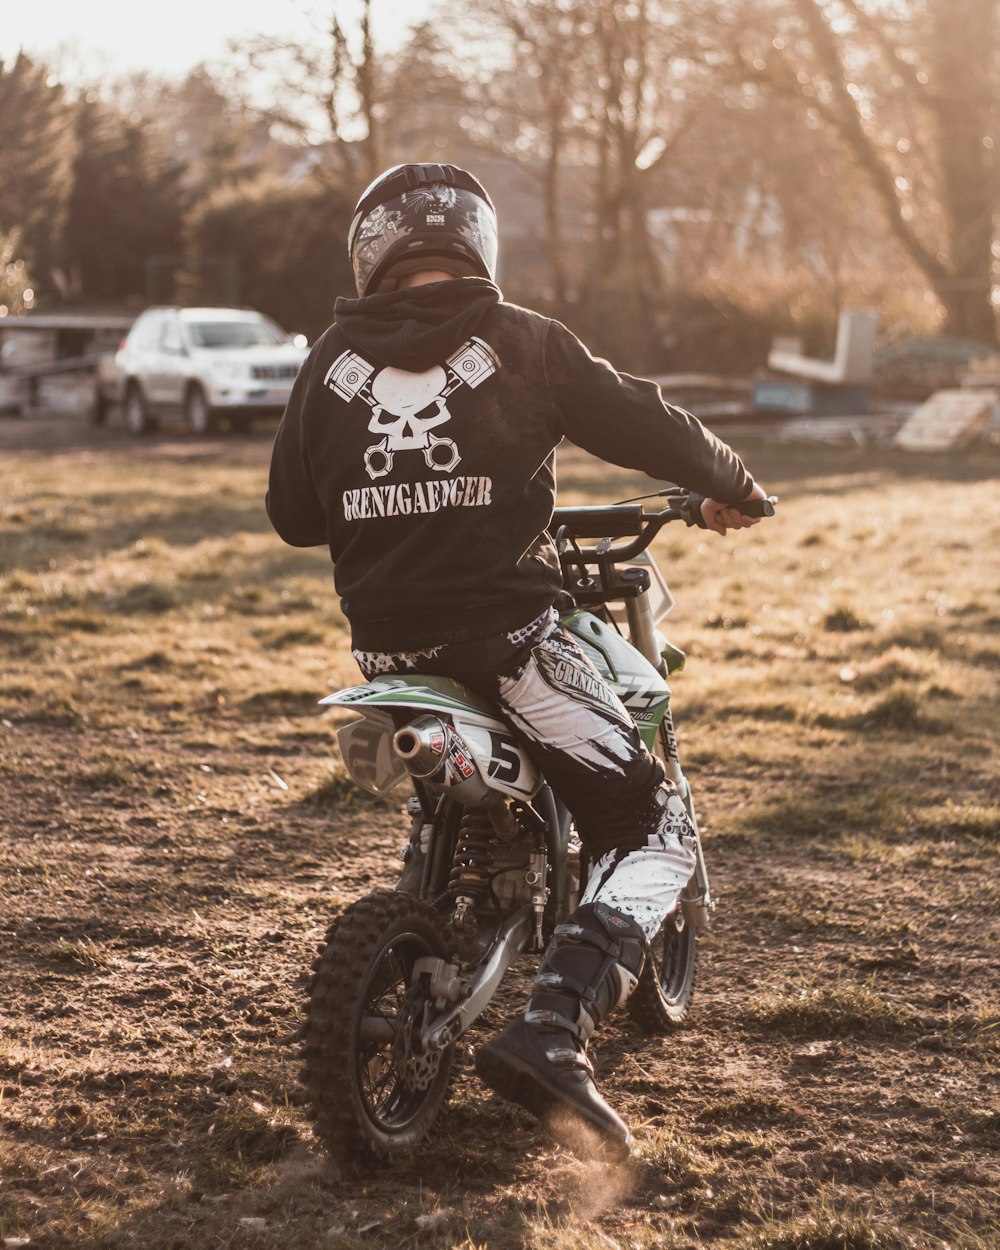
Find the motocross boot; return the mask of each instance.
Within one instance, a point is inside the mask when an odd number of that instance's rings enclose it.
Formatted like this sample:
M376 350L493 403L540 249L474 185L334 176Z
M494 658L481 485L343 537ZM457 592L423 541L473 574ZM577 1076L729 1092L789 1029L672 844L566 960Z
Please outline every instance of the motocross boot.
M647 946L643 930L631 918L599 902L582 905L569 920L557 927L543 957L527 1009L499 1035L477 1050L476 1073L498 1095L519 1105L554 1129L575 1152L625 1158L633 1142L627 1126L598 1092L586 1047L595 1026L630 995L642 971Z

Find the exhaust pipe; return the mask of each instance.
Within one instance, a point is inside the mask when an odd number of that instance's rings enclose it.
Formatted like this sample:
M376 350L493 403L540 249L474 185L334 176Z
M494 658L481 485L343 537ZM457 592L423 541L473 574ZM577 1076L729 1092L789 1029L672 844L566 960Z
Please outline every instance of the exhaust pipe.
M427 715L416 719L397 731L393 739L394 751L412 775L426 780L443 767L449 737L448 728L439 718Z
M482 775L467 744L452 726L432 715L425 715L417 718L399 729L393 737L393 749L411 775L433 787L448 790L453 797L464 804L482 803L491 794L491 788Z

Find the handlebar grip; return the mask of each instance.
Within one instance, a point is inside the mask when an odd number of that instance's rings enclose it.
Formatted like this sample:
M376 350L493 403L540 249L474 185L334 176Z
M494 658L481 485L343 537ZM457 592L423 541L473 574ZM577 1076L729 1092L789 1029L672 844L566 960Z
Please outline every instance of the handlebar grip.
M755 499L742 502L736 506L738 511L743 515L750 517L769 517L775 515L775 504L778 498L773 496L766 499Z
M753 499L730 505L743 515L750 517L766 517L775 515L775 504L779 501L775 495L764 499ZM701 506L704 501L704 496L690 491L686 502L683 507L683 514L688 525L704 529L708 528L701 511Z
M644 518L642 504L624 505L564 507L558 507L554 511L551 529L553 533L562 525L568 526L577 539L616 538L638 535L642 531Z

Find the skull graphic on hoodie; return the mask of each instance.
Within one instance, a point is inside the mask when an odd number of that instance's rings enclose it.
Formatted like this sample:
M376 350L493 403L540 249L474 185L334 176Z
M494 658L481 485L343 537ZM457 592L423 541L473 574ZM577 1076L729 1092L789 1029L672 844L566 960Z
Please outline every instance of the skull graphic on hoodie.
M367 429L381 438L365 450L365 467L370 479L375 480L390 473L396 454L420 450L428 468L443 473L452 473L462 459L454 439L433 433L451 419L446 399L463 384L474 389L496 373L501 364L494 350L482 339L474 335L442 364L416 373L390 366L378 368L355 351L345 350L333 361L324 378L325 384L347 403L358 397L372 410Z

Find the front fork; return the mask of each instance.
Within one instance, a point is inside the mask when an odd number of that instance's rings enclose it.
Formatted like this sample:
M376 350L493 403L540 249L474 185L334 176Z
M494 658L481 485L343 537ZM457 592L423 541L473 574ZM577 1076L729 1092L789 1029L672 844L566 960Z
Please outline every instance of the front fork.
M686 922L696 931L707 926L716 904L711 894L709 879L690 788L681 767L671 709L669 703L658 730L658 743L667 778L674 784L684 803L690 819L694 836L695 869L681 896L681 907ZM665 661L659 651L649 589L625 601L630 641L666 679L667 674Z

